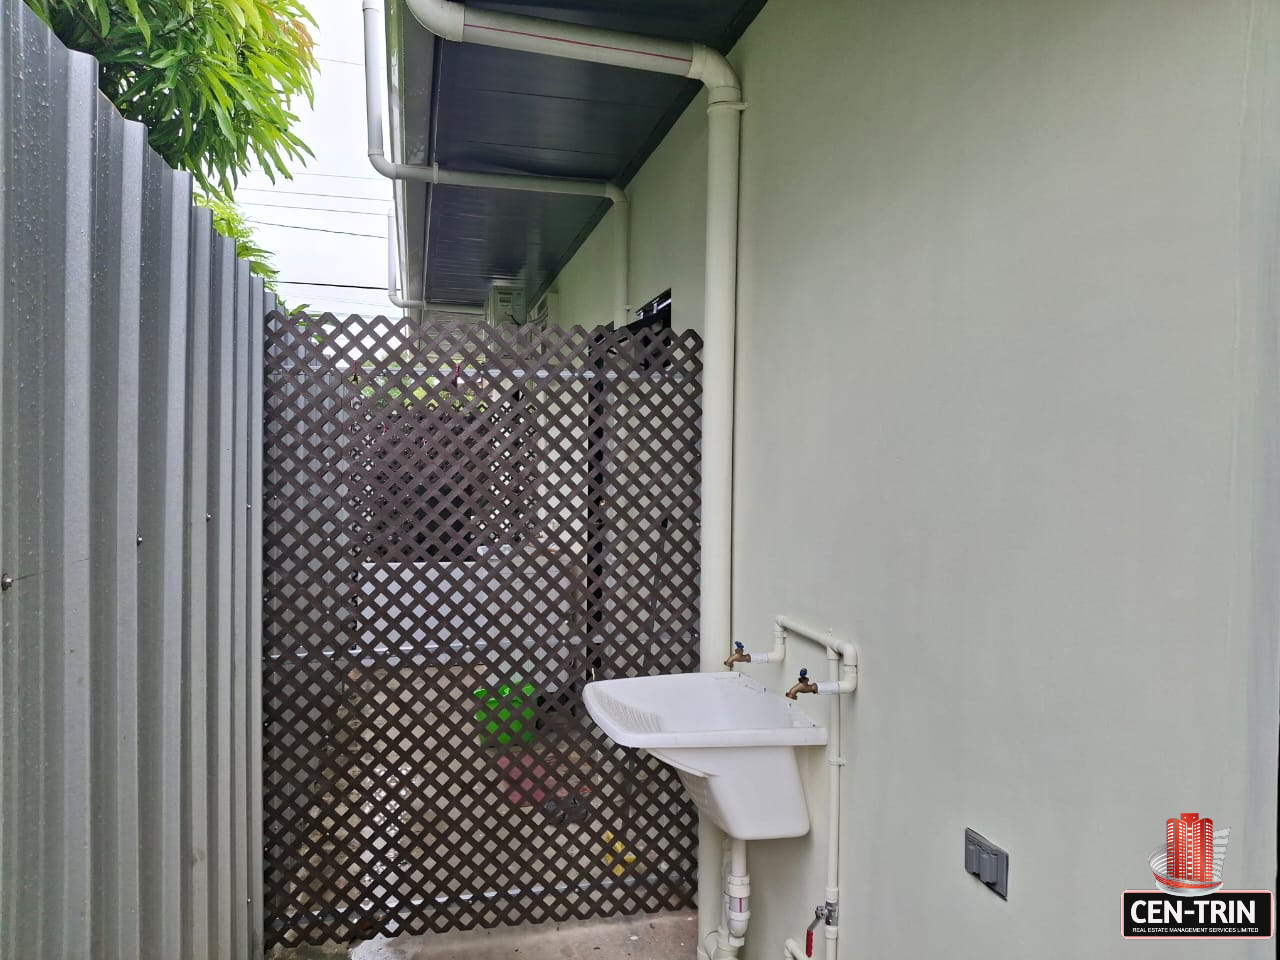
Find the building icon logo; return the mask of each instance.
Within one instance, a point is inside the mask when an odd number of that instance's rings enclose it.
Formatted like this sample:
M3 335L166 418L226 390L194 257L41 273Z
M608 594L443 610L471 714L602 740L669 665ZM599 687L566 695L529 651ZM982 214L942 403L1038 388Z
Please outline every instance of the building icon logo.
M1180 817L1167 819L1165 844L1151 852L1149 861L1158 889L1163 892L1185 897L1203 896L1217 891L1223 886L1222 869L1230 833L1229 827L1215 831L1211 818L1200 818L1197 813L1183 813Z
M1149 854L1148 863L1155 880L1155 890L1127 890L1123 891L1121 933L1125 939L1268 939L1274 934L1274 897L1270 890L1223 890L1223 867L1231 830L1224 828L1215 830L1213 820L1192 812L1165 821L1165 842Z

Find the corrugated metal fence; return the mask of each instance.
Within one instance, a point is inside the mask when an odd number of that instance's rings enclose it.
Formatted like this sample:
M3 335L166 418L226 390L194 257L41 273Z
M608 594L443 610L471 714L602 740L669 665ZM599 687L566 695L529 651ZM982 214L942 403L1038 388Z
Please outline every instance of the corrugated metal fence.
M202 211L190 207L191 179L170 169L147 148L145 128L122 120L97 90L94 60L65 50L19 0L0 0L0 123L3 188L0 200L0 571L6 577L0 599L0 951L1 957L185 958L261 956L260 662L262 321L274 302Z

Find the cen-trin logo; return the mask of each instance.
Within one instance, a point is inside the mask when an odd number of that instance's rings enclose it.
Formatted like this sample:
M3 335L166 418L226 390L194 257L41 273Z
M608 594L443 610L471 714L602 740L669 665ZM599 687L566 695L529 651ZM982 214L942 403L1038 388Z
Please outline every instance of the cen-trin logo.
M1195 813L1184 813L1179 817L1166 820L1166 840L1164 845L1155 849L1148 858L1159 890L1179 896L1193 896L1215 892L1222 887L1222 869L1230 834L1229 828L1214 831L1212 819L1200 817Z
M1167 819L1165 844L1151 852L1148 861L1158 889L1151 891L1124 891L1123 900L1122 936L1137 939L1268 939L1272 934L1274 926L1274 904L1270 890L1224 890L1222 873L1230 829L1214 830L1212 819L1185 812L1180 817Z

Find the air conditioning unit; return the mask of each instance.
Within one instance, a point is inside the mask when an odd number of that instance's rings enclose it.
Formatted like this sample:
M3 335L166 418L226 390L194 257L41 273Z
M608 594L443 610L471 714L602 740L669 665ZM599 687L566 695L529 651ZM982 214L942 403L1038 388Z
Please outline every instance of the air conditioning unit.
M526 296L524 288L520 286L502 285L496 284L490 287L486 304L485 319L489 324L512 323L523 325L527 322Z
M547 291L535 305L529 316L529 322L544 326L554 326L558 324L559 315L558 293Z

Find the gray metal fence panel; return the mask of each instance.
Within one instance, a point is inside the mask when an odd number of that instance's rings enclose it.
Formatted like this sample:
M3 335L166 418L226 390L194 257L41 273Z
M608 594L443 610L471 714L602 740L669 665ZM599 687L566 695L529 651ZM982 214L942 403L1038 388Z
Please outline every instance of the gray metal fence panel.
M260 773L260 623L261 331L268 300L204 211L192 211L190 177L170 170L146 147L146 129L123 120L96 90L96 63L65 50L20 0L0 0L0 572L10 579L0 594L0 956L124 958L261 957Z
M250 920L249 901L250 852L248 848L248 640L249 602L246 587L248 556L248 490L249 468L248 442L249 402L260 407L260 398L249 399L248 317L251 299L251 277L248 263L237 264L235 288L235 312L233 322L233 400L232 554L233 558L232 620L232 694L231 711L232 733L232 835L236 838L232 853L232 904L235 929L247 931ZM247 940L239 949L248 950ZM253 666L259 670L260 664L255 659Z
M143 820L154 828L143 848L143 955L165 960L181 955L181 903L175 879L182 870L181 846L182 534L183 421L185 398L186 263L190 200L190 178L173 174L157 155L149 154L145 163L144 233L164 240L147 246L144 255L141 324L141 405L143 412L139 436L139 647L143 669L142 736Z
M88 878L83 868L89 844L89 638L88 387L89 243L88 202L92 192L91 130L94 104L94 71L92 62L69 53L6 13L4 61L29 60L29 74L5 79L4 135L6 179L35 185L54 178L58 191L5 192L4 422L0 496L6 511L0 566L13 585L3 592L0 634L4 663L3 801L12 811L0 861L11 882L0 895L0 907L13 922L0 921L6 943L33 955L59 955L87 932L89 920ZM62 264L61 270L13 276L12 264L28 258ZM36 121L41 129L29 139L22 136L24 125Z
M232 833L232 621L233 561L232 538L233 521L234 327L236 261L232 242L220 237L215 244L210 311L209 448L208 501L211 517L208 537L207 586L209 709L210 804L211 956L215 960L228 960L238 954L233 951L235 923L233 907L232 850L235 840Z
M208 764L207 547L208 446L210 294L214 232L209 211L193 210L188 306L186 369L187 387L185 429L186 433L183 590L183 654L186 671L182 704L184 738L188 748L183 779L183 862L189 873L189 884L183 886L183 915L189 918L183 929L182 957L209 957L209 896L208 867L209 829Z
M98 937L122 956L137 956L142 947L138 935L138 845L137 650L132 638L137 635L137 537L138 301L140 297L142 165L147 130L140 124L124 124L105 100L99 99L96 114L93 207L93 281L90 484L93 527L90 548L93 635L92 648L92 698L93 826L96 842L92 865L92 898Z
M138 956L141 950L139 927L138 707L137 684L137 452L142 166L147 131L139 124L122 122L106 99L98 99L95 137L94 268L91 387L91 508L94 524L91 545L93 645L92 740L95 845L92 858L94 925L107 955Z
M248 754L248 849L251 864L263 849L262 768L262 678L263 509L263 476L264 320L268 309L274 309L274 297L268 298L261 280L254 279L248 331L249 411L248 438L248 492L249 516L246 594L249 606L248 629L248 711L247 718ZM249 908L250 954L256 957L263 953L263 869L251 869L249 875Z

